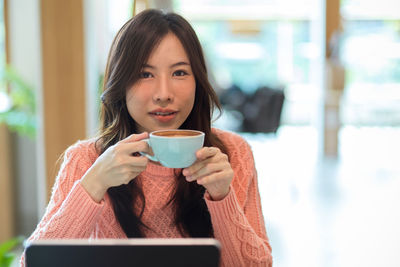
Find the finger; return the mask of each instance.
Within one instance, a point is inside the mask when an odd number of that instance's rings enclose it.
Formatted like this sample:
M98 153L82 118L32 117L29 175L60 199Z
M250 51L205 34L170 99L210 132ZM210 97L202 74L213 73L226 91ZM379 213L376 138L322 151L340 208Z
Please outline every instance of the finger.
M123 180L128 181L128 182L133 179L145 170L148 162L148 159L144 157L139 157L141 158L137 158L132 162L128 162L125 166L121 168L121 172L120 174L125 177Z
M137 171L133 171L128 175L130 176L127 176L124 180L128 182L134 179L143 172L143 170L139 170Z
M124 179L122 183L124 184L128 184L138 176L141 172L141 171L139 172L132 172L128 177L127 175L126 179Z
M186 177L186 180L190 182L212 174L218 172L223 171L225 166L225 163L217 162L219 163L210 163L206 164L201 168L197 171L193 173Z
M142 132L144 133L136 134L132 134L127 137L124 139L119 141L118 143L129 143L138 141L148 138L148 136L149 136L147 132Z
M146 157L125 157L124 160L114 166L115 170L116 173L123 174L129 174L132 172L136 172L143 171L143 169L147 167L148 161Z
M202 177L196 180L197 184L205 186L216 182L216 181L221 180L221 179L224 175L224 173L222 172L217 172L210 175Z
M185 176L190 176L192 175L202 168L204 168L205 165L210 163L212 160L210 157L209 159L201 160L197 160L194 164L187 168L183 169L182 174Z
M131 157L129 161L129 165L133 167L132 170L136 171L140 171L140 172L144 170L147 165L149 161L149 159L148 158L144 156L139 156L141 157Z
M201 160L204 159L211 157L215 155L220 152L219 148L215 147L204 147L202 148L196 152L196 157Z
M204 167L204 165L211 161L208 159L220 151L219 150L218 148L210 147L203 147L196 152L197 161L191 166L183 170L183 175L187 176L192 174L196 172L200 169Z
M183 174L184 176L188 176L193 174L206 165L213 161L215 162L222 161L227 161L228 157L224 154L217 148L213 147L207 147L200 149L195 155L199 154L198 160L191 166L183 170Z
M118 149L124 153L131 155L137 152L144 152L148 153L150 151L149 146L147 142L142 140L143 141L139 141L128 143L123 143L118 145Z

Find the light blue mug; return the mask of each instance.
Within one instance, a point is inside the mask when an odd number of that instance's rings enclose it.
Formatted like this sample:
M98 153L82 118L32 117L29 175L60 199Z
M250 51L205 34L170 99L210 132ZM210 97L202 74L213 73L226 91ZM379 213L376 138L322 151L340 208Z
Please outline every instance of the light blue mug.
M161 163L164 166L170 168L185 168L191 166L196 160L196 151L203 147L205 134L201 131L176 129L177 130L163 130L151 132L148 139L146 140L153 151L154 156L143 152L140 153L153 161Z

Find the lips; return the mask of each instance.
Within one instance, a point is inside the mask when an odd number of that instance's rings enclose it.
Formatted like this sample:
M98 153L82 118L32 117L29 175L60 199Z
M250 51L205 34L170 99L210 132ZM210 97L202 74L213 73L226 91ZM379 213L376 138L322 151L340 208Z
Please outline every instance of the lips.
M160 122L165 123L170 121L175 118L175 117L178 112L174 110L168 109L157 109L150 112L148 113L152 116L157 120Z
M153 112L155 113L150 113L151 115L162 116L168 116L173 114L177 112Z

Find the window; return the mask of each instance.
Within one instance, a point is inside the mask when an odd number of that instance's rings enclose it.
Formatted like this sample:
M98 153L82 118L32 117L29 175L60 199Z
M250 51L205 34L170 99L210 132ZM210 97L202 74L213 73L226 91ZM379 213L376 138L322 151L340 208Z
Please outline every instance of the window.
M260 87L265 86L276 88L283 87L285 92L285 102L281 120L282 124L303 125L309 125L313 123L320 88L317 87L316 73L320 71L317 60L321 55L321 50L317 43L317 37L315 24L318 20L319 9L318 0L297 1L291 0L280 1L276 0L262 1L251 0L243 1L185 1L175 0L174 9L179 13L188 18L195 29L202 43L209 66L209 71L212 75L211 79L217 90L224 90L232 85L236 85L247 94L252 94Z
M345 94L343 99L342 118L343 123L347 125L382 126L395 126L400 124L400 12L400 2L395 0L372 1L346 0L341 3L341 12L343 19L344 28L341 55L346 67L346 83Z

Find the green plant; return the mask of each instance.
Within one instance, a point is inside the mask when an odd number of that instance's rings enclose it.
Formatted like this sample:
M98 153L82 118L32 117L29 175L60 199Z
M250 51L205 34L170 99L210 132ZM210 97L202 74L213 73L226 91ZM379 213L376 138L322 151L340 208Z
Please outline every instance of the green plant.
M0 244L0 267L9 267L13 261L16 255L11 251L17 246L23 242L24 238L22 237L17 237L12 239L11 239L4 242L5 243Z
M6 65L6 67L0 78L0 93L3 98L8 98L9 105L2 110L0 106L0 124L5 123L11 131L33 138L36 133L36 116L35 93L32 87L25 82L12 67Z

